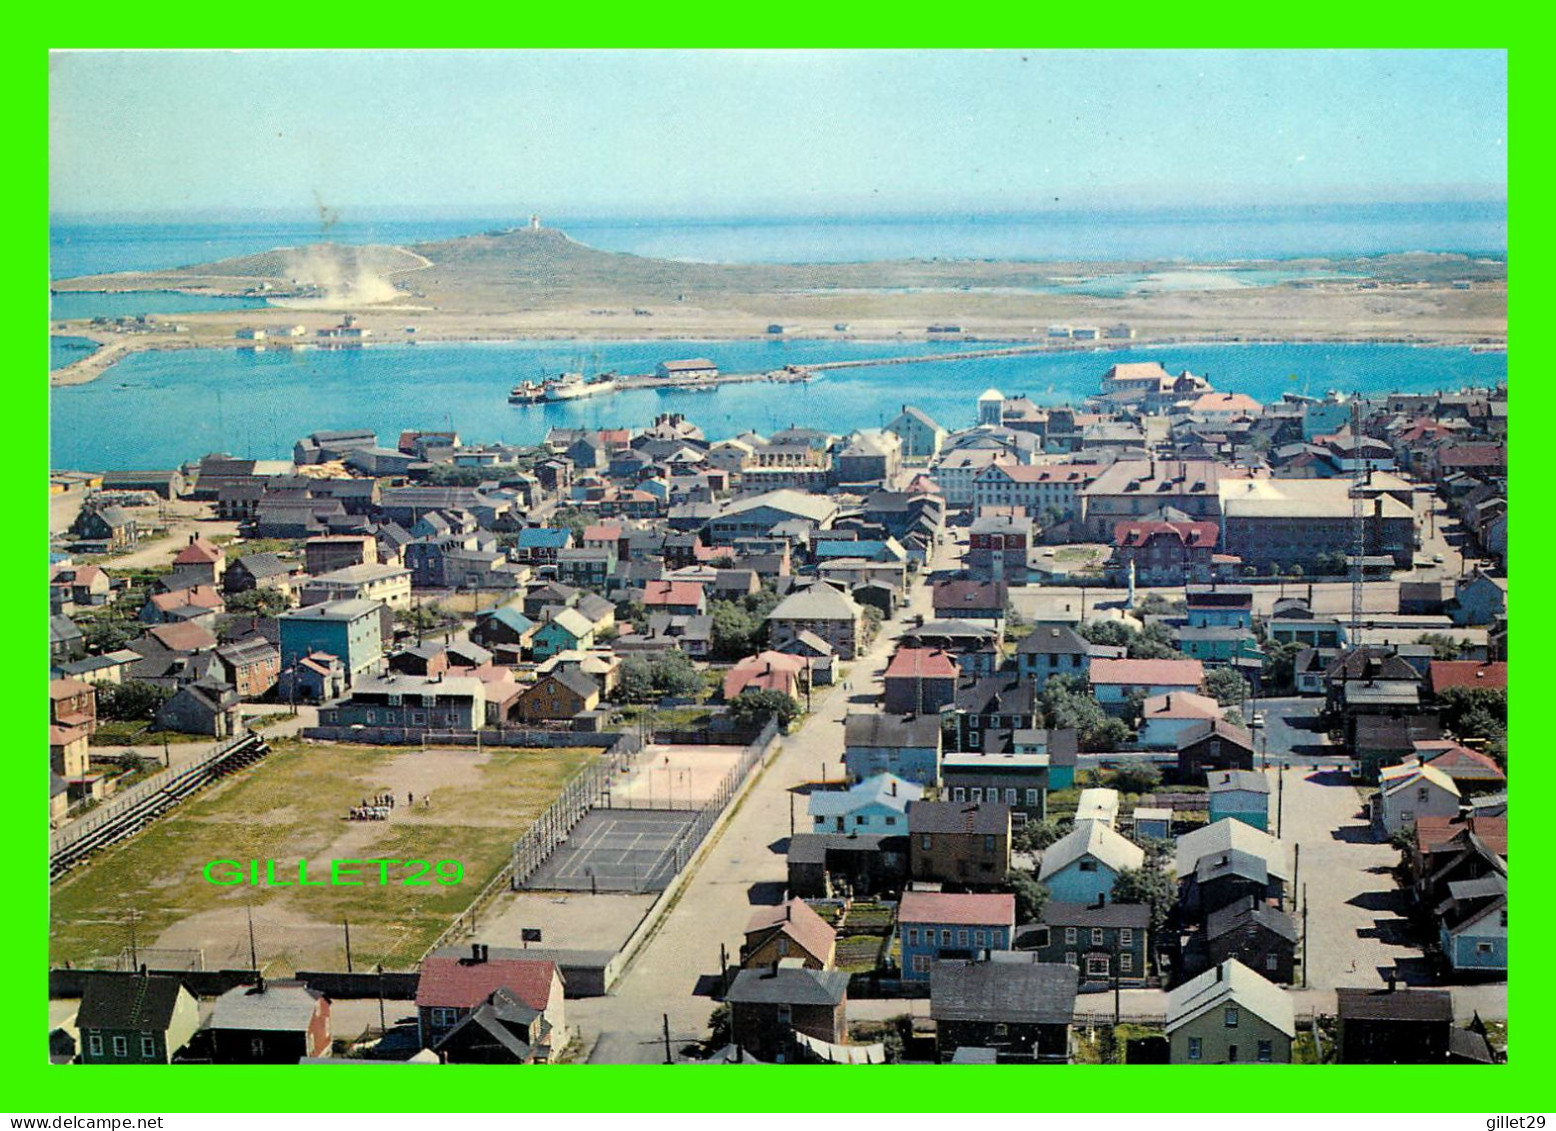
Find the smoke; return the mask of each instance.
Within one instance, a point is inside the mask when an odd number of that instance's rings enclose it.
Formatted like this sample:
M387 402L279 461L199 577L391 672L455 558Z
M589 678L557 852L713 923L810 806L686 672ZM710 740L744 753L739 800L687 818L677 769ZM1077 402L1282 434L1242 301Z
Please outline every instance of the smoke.
M285 263L286 274L297 286L313 288L322 293L316 296L272 300L274 305L296 309L332 309L344 306L363 306L394 301L402 296L390 281L360 261L358 249L327 244L289 251Z

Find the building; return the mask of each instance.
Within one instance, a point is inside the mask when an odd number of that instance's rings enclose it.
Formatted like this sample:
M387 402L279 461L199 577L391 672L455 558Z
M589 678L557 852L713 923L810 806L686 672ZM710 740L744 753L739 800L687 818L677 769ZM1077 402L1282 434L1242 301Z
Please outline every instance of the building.
M1031 729L1014 733L1010 750L971 751L943 754L941 762L944 798L956 802L998 801L1010 809L1014 828L1020 828L1030 820L1045 820L1047 794L1052 785L1051 775L1056 759L1062 761L1067 751L1072 762L1076 751L1076 731L1069 729L1051 731Z
M519 718L527 722L568 720L597 707L601 699L600 686L591 678L577 670L560 670L548 674L520 694L515 709Z
M894 714L936 714L955 703L959 664L947 653L936 649L900 647L884 672L884 710Z
M1198 693L1203 685L1205 671L1198 660L1145 659L1093 659L1090 665L1089 678L1094 696L1109 714L1122 714L1129 708L1131 695L1141 694L1148 697L1172 693Z
M948 434L946 430L921 410L909 405L903 405L900 413L884 425L885 430L894 434L901 440L903 457L910 459L932 459L937 456Z
M898 933L901 940L903 981L923 982L929 980L933 965L943 959L972 959L987 951L1010 949L1015 927L1015 897L1007 893L988 894L905 891L898 907Z
M477 942L467 950L445 947L422 961L415 999L421 1047L434 1047L465 1018L490 1000L492 993L502 989L519 1003L544 1016L549 1032L560 1035L566 1031L563 981L554 961L528 958L522 949L499 949L494 957L491 947ZM562 1052L560 1043L537 1051L536 1059L547 1062Z
M910 843L910 875L915 880L951 883L967 887L989 887L1003 884L1010 869L1011 810L1000 802L964 803L920 800L909 806L907 814Z
M1177 769L1182 780L1195 781L1208 772L1229 771L1253 771L1255 758L1254 740L1250 731L1219 718L1198 723L1183 733L1177 749Z
M1290 915L1252 896L1248 896L1206 915L1203 934L1205 956L1210 966L1218 966L1233 959L1259 973L1269 982L1291 986L1295 980L1297 929Z
M1008 515L991 515L975 519L969 534L969 548L964 559L966 568L973 578L1023 585L1029 580L1029 557L1033 534L1033 523L1030 518Z
M1071 1027L1077 996L1077 970L1072 966L1041 961L1031 953L995 951L981 961L951 960L935 962L930 976L931 1016L935 1023L937 1059L942 1063L951 1062L959 1048L993 1049L1000 1063L1068 1063L1071 1058Z
M971 476L971 503L976 508L996 507L1013 508L1034 522L1049 526L1078 517L1081 509L1082 491L1096 474L1095 469L1086 466L1063 464L1032 465L991 461L977 469Z
M845 744L844 763L849 780L863 780L879 774L888 773L923 786L939 785L942 750L942 731L939 717L933 715L917 716L898 716L874 712L848 714L845 718Z
M785 958L764 969L743 969L734 979L723 999L730 1005L731 1042L760 1060L776 1063L789 1063L803 1057L796 1033L829 1044L843 1044L846 1038L846 1009L849 975L842 971L809 969L800 958Z
M1209 822L1213 823L1225 818L1239 820L1262 831L1268 831L1270 790L1268 780L1262 772L1227 770L1208 774Z
M1111 566L1118 575L1127 576L1131 568L1138 583L1144 585L1171 585L1210 582L1218 573L1217 548L1220 526L1213 520L1190 521L1138 520L1117 523L1114 527L1112 541L1114 549Z
M997 624L1003 623L1008 610L1008 586L1005 581L953 579L934 583L932 591L933 608L937 619L952 619L978 622L991 621Z
M302 1057L327 1057L331 1055L330 999L300 982L266 982L262 977L256 985L239 985L217 997L206 1027L210 1035L213 1062L219 1064L297 1064Z
M1119 874L1127 869L1140 869L1144 863L1144 851L1101 820L1078 821L1071 832L1044 850L1038 880L1048 886L1052 898L1065 903L1098 904L1111 899L1114 884Z
M1243 562L1261 570L1288 570L1296 564L1311 572L1318 567L1320 557L1350 556L1355 540L1353 501L1349 479L1263 479L1228 479L1218 485L1223 552L1239 556ZM1363 556L1392 558L1395 568L1409 568L1414 558L1416 534L1414 508L1387 494L1378 494L1363 502Z
M1143 703L1140 723L1137 729L1137 741L1144 749L1176 751L1187 733L1196 729L1202 724L1222 718L1225 712L1213 697L1187 692L1171 692L1147 698Z
M1018 642L1016 648L1017 669L1022 678L1032 681L1038 690L1044 689L1049 678L1055 675L1068 675L1083 681L1088 679L1090 670L1090 644L1070 627L1039 624Z
M392 609L407 609L411 602L411 571L405 568L373 562L351 566L310 577L303 583L301 599L304 606L327 602L354 600L378 601Z
M771 968L782 960L798 958L807 969L826 970L834 967L836 952L836 931L801 898L792 898L777 906L757 908L745 927L745 941L741 948L740 963L746 969Z
M387 613L386 607L375 601L355 599L323 603L286 612L279 617L281 668L284 673L310 654L323 653L336 657L342 662L347 685L351 686L359 678L383 669L383 626Z
M1111 542L1118 524L1144 519L1167 507L1181 512L1190 523L1218 520L1222 513L1219 489L1226 470L1215 462L1203 460L1120 460L1110 466L1082 491L1082 517L1088 537L1098 542Z
M871 834L898 836L905 835L909 827L907 813L910 806L922 798L925 787L890 774L878 774L859 782L846 790L824 790L810 793L806 804L812 833Z
M1337 988L1337 1060L1343 1064L1439 1064L1447 1061L1454 1019L1451 992L1445 989L1399 988L1393 978L1386 989Z
M199 1027L199 1008L195 999L176 977L138 973L94 972L87 973L75 1024L79 1033L80 1061L85 1064L167 1064L187 1045Z
M319 724L332 727L373 726L471 732L484 726L486 719L485 687L481 680L470 676L425 676L391 673L384 676L365 676L357 678L348 699L319 709Z
M1188 625L1197 628L1232 627L1247 630L1252 628L1253 592L1251 587L1242 585L1212 585L1190 585L1186 587L1186 613Z
M1169 992L1166 1026L1171 1064L1290 1063L1293 1038L1296 1034L1294 1008L1290 994L1234 959L1222 963Z
M1124 986L1145 984L1147 965L1150 907L1145 904L1122 904L1106 899L1090 903L1048 902L1044 906L1040 922L1018 928L1015 946L1020 950L1033 952L1040 962L1066 964L1079 970L1081 984L1088 989L1111 988L1115 981Z
M1455 818L1460 812L1461 794L1455 782L1442 770L1428 764L1407 764L1382 768L1374 813L1389 837L1414 824L1422 817Z
M839 660L852 661L862 649L863 610L850 596L824 583L818 583L791 593L772 610L767 619L772 647L782 652L805 632L812 633L835 649Z

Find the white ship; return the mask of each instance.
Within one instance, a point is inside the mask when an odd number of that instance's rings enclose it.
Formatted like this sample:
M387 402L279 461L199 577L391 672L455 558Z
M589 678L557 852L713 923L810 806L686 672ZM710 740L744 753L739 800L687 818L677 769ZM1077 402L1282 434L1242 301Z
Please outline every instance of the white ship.
M591 381L586 381L581 372L563 373L559 378L546 382L544 386L544 401L561 401L593 396L614 392L617 386L611 375L603 374Z

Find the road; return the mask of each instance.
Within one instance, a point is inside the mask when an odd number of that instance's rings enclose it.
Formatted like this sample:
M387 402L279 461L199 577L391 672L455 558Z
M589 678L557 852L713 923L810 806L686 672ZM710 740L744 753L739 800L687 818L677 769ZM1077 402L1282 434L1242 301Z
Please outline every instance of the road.
M610 996L569 1002L569 1021L581 1029L586 1044L593 1042L592 1063L662 1063L664 1056L662 1021L668 1014L672 1048L706 1037L708 1016L716 1004L708 994L719 970L721 943L731 962L736 961L752 906L781 902L787 881L786 855L792 802L803 816L805 799L794 792L823 778L835 782L842 776L843 720L848 711L874 704L881 693L880 674L906 623L915 615L931 615L930 594L922 580L910 589L910 599L896 619L885 623L870 649L846 667L851 688L833 686L795 733L782 740L781 749L754 783L655 934L640 951Z

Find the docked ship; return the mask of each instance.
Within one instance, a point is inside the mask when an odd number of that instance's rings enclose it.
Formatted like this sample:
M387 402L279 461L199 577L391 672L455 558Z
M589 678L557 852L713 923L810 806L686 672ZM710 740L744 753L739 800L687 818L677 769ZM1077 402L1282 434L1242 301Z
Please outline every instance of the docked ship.
M594 379L586 381L581 372L563 373L559 378L545 383L543 397L547 401L561 401L593 396L614 392L617 386L612 374L601 374Z
M530 381L523 381L511 389L508 399L510 404L530 404L539 403L545 399L545 390L543 384Z

